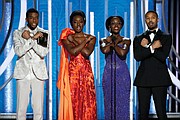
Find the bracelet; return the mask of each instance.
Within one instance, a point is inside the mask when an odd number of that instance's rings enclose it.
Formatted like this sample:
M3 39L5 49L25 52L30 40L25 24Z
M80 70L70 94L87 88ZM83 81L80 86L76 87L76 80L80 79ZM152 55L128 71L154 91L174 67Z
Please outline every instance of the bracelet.
M117 44L117 46L125 50L127 48L127 44L124 43L123 45L121 44Z
M123 49L126 49L127 47L127 45L125 44L123 44Z
M101 45L101 47L105 47L106 45L107 44L103 42Z
M121 48L123 48L123 45L119 43L116 45Z
M151 44L148 44L143 47L148 48L149 48Z
M30 38L34 40L34 34L32 33L30 33Z
M32 33L30 33L30 37L33 37L35 35Z

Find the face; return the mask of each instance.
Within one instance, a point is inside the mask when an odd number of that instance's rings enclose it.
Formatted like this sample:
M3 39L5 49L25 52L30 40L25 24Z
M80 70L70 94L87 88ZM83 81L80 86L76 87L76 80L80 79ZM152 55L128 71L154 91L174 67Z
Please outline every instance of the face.
M152 12L150 12L146 14L145 17L145 21L148 27L148 29L153 30L157 28L158 20L159 20L156 14Z
M73 17L72 23L72 27L75 31L76 32L78 33L82 31L84 26L84 22L83 17L82 17L78 15L77 15Z
M38 23L39 17L37 13L30 13L28 14L28 18L26 18L26 20L28 23L28 27L32 30L33 30L37 27Z
M109 25L110 29L110 32L115 34L119 34L120 31L122 27L122 23L118 17L115 17L111 19L110 26Z

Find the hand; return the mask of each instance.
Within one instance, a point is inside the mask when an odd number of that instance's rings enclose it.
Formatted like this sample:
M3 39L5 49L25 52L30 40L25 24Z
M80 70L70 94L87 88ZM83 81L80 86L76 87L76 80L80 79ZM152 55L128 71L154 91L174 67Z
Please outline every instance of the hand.
M22 34L22 38L26 39L26 40L30 38L31 36L30 37L30 32L28 30L24 30Z
M107 44L108 43L111 43L112 41L112 37L110 36L109 35L106 39Z
M107 36L106 42L107 40L107 45L113 48L114 48L115 44L115 42L113 41L111 36L109 36L108 38Z
M38 37L43 37L43 33L41 32L37 32L33 37L34 40L40 38Z
M146 47L148 45L149 41L145 38L143 38L141 42L141 46L144 47Z
M76 41L74 39L72 35L69 35L67 38L68 41L72 43L76 46L80 44Z
M152 47L154 49L162 47L160 40L157 40L153 42Z
M86 36L88 35L84 35L86 39L86 43L87 43L93 39L95 37L91 35L88 37Z
M68 38L69 42L73 42L74 40L72 36L73 35L68 35L67 40Z
M118 35L117 39L116 39L114 44L115 44L116 47L118 44L124 44L125 42L123 39L123 37L119 36Z

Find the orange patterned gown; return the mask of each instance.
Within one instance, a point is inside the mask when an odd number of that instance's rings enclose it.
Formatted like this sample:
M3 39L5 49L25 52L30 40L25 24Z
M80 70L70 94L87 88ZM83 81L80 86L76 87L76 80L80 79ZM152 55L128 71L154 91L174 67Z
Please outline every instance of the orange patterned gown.
M72 100L73 112L74 120L96 120L96 96L95 92L94 79L90 63L90 61L86 59L80 54L78 56L74 57L75 56L70 56L69 69L69 77L71 96Z
M74 31L68 28L67 28L62 31L61 35L60 40L58 43L61 47L62 45L60 64L60 70L57 83L57 87L61 90L60 103L58 116L58 120L95 120L97 119L96 106L96 98L94 82L94 77L92 71L91 65L89 60L84 58L81 54L80 54L76 56L69 55L68 53L62 44L61 40L66 40L68 35L70 34L74 34ZM68 59L68 55L70 56L70 60Z

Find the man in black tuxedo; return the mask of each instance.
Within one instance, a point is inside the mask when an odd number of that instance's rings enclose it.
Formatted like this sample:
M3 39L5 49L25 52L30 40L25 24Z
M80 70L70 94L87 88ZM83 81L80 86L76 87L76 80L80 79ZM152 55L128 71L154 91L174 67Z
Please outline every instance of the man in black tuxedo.
M152 94L155 105L156 112L159 119L160 120L165 120L167 119L166 110L166 105L167 89L172 83L168 70L166 63L166 59L168 56L171 48L172 42L172 37L170 34L166 34L161 31L158 27L158 14L154 11L148 11L145 15L145 20L147 27L148 25L148 30L146 31L142 34L138 36L135 36L133 43L134 57L136 61L140 61L140 65L137 72L135 79L134 84L137 88L139 104L139 119L142 120L147 120L148 118L150 106L150 100Z

